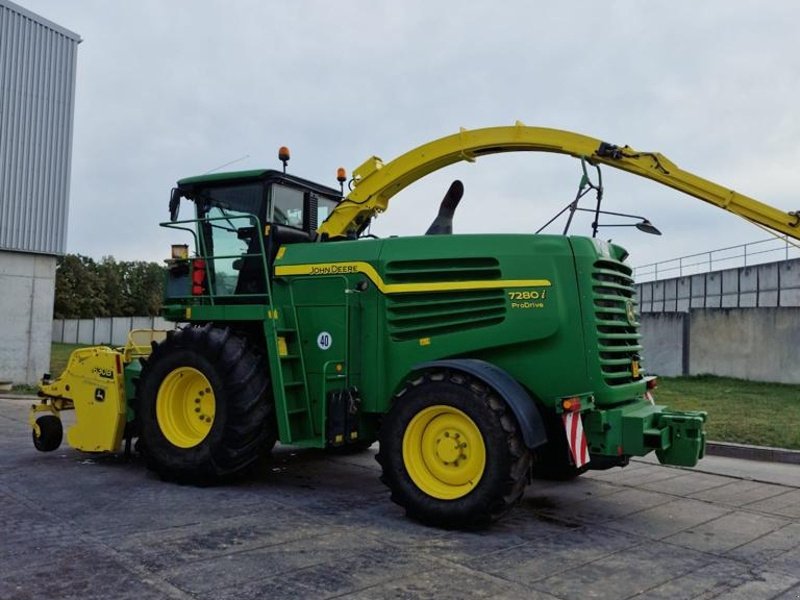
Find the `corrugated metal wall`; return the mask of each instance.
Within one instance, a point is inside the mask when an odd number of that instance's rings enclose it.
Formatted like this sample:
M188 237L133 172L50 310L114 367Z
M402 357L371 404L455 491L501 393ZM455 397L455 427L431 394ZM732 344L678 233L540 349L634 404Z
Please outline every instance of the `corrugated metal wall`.
M0 249L51 254L65 253L69 193L77 52L79 36L32 13L7 0L0 0Z

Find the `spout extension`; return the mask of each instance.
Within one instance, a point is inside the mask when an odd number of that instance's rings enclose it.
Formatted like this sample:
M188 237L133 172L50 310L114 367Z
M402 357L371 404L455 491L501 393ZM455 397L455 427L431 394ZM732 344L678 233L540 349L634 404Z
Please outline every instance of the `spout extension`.
M452 234L452 224L454 213L463 195L464 191L463 183L459 180L455 180L450 186L441 203L438 214L424 235L431 235Z

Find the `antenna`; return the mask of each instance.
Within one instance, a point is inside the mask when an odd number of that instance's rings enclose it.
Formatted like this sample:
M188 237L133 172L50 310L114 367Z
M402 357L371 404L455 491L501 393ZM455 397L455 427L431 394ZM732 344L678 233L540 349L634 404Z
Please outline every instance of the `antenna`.
M203 175L209 174L228 166L246 159L251 156L248 154L241 157L231 161L218 166L203 173Z

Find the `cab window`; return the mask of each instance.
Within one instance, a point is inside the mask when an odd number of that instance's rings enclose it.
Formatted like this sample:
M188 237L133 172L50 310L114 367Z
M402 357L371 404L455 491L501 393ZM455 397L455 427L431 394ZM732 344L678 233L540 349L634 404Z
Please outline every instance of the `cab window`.
M317 213L317 225L321 224L329 217L331 213L338 204L339 201L321 196L318 198Z
M271 203L272 209L271 222L282 225L287 225L295 228L302 229L304 225L304 194L301 190L281 185L273 185L271 188Z

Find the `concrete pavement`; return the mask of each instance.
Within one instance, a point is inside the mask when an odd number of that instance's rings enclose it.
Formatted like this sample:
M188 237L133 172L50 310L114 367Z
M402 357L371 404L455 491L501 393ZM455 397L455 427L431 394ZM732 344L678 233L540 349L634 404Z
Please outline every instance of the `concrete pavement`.
M332 456L316 451L278 448L269 467L251 480L234 486L199 488L162 483L137 460L83 455L65 446L49 455L36 452L30 442L25 401L0 400L0 598L10 600L41 598L233 599L248 598L536 598L540 599L631 598L800 598L800 467L713 457L704 460L697 470L672 469L641 460L624 469L590 473L569 483L533 482L518 509L486 532L470 533L432 529L407 520L380 483L373 450L352 457Z

